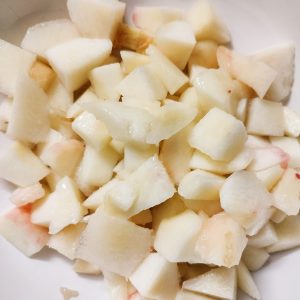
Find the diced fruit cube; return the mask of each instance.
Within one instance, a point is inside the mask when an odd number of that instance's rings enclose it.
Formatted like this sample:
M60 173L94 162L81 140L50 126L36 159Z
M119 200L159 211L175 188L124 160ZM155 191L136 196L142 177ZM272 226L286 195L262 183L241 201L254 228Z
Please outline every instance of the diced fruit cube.
M275 166L262 170L256 172L255 174L258 179L260 179L268 190L271 191L272 189L280 179L282 176L284 172L284 169L279 165L275 165Z
M45 196L45 190L42 185L39 182L25 187L21 187L15 190L11 195L10 200L17 206L22 206L29 203L32 203L41 198Z
M126 278L122 276L118 275L114 273L105 271L103 274L104 278L104 281L106 285L108 294L108 300L118 299L119 300L128 300L128 282Z
M150 61L149 57L143 54L137 53L133 51L122 50L120 53L122 60L121 67L122 65L122 71L126 74L128 74L138 67L146 64L150 63Z

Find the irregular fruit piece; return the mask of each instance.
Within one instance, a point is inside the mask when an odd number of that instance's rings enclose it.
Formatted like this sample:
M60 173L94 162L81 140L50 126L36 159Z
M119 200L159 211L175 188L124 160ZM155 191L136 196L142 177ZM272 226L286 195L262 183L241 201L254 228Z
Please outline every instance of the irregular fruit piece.
M112 44L110 40L106 39L96 39L78 38L63 43L51 48L46 51L46 56L50 64L63 84L69 91L73 91L79 88L88 81L88 75L89 71L98 66L109 56L112 48Z
M273 145L281 149L289 156L288 166L294 168L300 168L300 146L299 142L300 141L295 138L289 137L271 137L270 140L272 144Z
M77 273L81 274L94 275L100 275L101 273L101 269L97 266L80 259L76 259L74 264L73 266L73 270Z
M214 10L208 1L202 0L197 0L191 7L188 12L187 16L187 20L191 25L194 31L197 40L213 40L219 43L227 43L231 41L231 37L229 31L223 22L218 15Z
M78 116L72 123L72 128L85 142L87 144L91 146L96 150L99 151L108 145L111 140L111 136L110 136L104 123L96 119L94 115L85 111Z
M235 267L230 268L216 268L195 278L183 282L183 289L202 294L209 296L215 297L226 300L236 300L237 284L237 272Z
M148 46L152 41L152 37L150 36L145 32L132 26L130 26L124 23L123 23L119 25L116 36L113 43L114 43L114 48L117 48L133 50L137 52L143 52Z
M283 108L284 114L284 118L285 134L292 137L299 137L300 133L300 116L298 113L294 111L290 108L286 106Z
M298 215L300 207L300 202L299 198L300 194L300 179L298 178L298 174L296 170L292 169L287 169L280 180L274 188L273 187L272 193L274 197L274 206L282 211L288 215Z
M8 241L25 255L27 256L31 256L38 252L47 244L49 237L46 229L40 226L35 225L31 223L30 218L31 210L30 206L27 206L19 208L15 208L0 217L0 234Z
M12 97L15 93L17 80L20 74L28 74L29 71L36 58L37 57L33 54L16 46L9 43L1 39L0 40L0 92Z
M179 194L186 199L191 200L219 200L219 192L226 178L204 171L200 170L195 170L188 173L184 176L180 182L178 189Z
M109 272L104 271L106 272L103 273L104 277L104 281L108 290L108 299L106 300L112 300L116 299L121 300L128 300L128 283L126 278L116 274Z
M163 219L160 223L155 235L154 246L155 250L159 253L170 262L186 262L193 261L195 254L195 245L200 232L202 226L207 217L205 214L199 215L190 210L186 210L179 214L169 218Z
M28 28L24 37L21 43L21 47L37 54L43 58L47 49L62 43L66 41L74 39L80 37L79 33L74 25L70 20L66 19L58 19L51 21L40 23Z
M233 266L238 265L243 251L246 246L247 242L246 234L240 225L224 212L215 215L210 218L204 223L196 244L196 252L198 255L198 262L200 263L213 264L219 266L223 266L230 268Z
M300 216L298 215L296 216L289 216L282 222L278 224L274 224L276 232L278 237L278 241L265 249L270 253L287 250L297 247L300 245Z
M169 262L158 253L150 253L138 267L130 277L130 281L142 296L151 298L160 299L173 299L175 296L179 288L179 275L177 265Z
M284 132L284 120L283 109L282 104L278 103L257 98L256 98L249 101L248 115L247 120L247 125L246 123L248 133L257 135L266 136L283 136Z
M175 94L177 91L189 81L187 76L174 64L164 55L162 53L158 48L151 44L146 50L146 52L149 56L151 61L152 62L156 73L159 78L163 83L168 91L171 95Z
M47 245L52 249L56 250L58 252L71 260L74 260L75 256L75 252L79 244L80 235L81 235L84 230L87 224L83 223L79 223L75 225L71 225L67 227L58 233L51 236L49 240Z
M277 235L273 225L269 222L254 236L249 237L248 241L248 245L254 247L260 248L264 248L273 244L278 241Z
M246 265L241 261L237 268L237 279L238 287L244 292L254 299L258 299L257 300L261 299L261 297L258 289Z
M141 98L147 100L160 100L165 99L167 95L167 91L161 81L156 75L151 65L147 65L145 66L137 67L123 79L120 83L117 88L121 95L128 97Z
M125 3L117 1L89 0L68 0L67 5L69 14L72 21L77 27L82 35L91 38L108 38L113 40L116 33L117 29L123 18L125 10Z
M32 223L40 225L49 227L49 234L55 234L59 232L69 225L79 223L87 211L82 205L82 197L77 187L71 178L67 177L63 177L57 184L54 192L50 194L45 198L34 203L32 211L31 219Z
M243 122L245 125L248 109L248 102L247 98L242 98L238 103L236 113L236 118Z
M39 182L28 186L19 188L14 191L11 195L10 200L17 206L22 206L29 203L32 203L41 198L45 196L45 191L42 185Z
M136 6L133 11L132 16L132 20L135 25L140 28L150 33L150 34L154 34L163 25L173 21L183 19L183 12L178 9L170 7L166 8L167 7L158 7Z
M262 183L252 172L246 171L240 171L234 173L226 179L220 191L220 200L222 208L245 229L248 235L255 235L267 222L272 214L271 206L273 203L272 195L267 190Z
M217 51L217 57L219 65L221 69L226 71L234 77L250 87L255 91L260 98L263 98L278 74L275 70L266 64L262 62L258 61L251 57L244 56L233 51L225 47L220 46Z
M47 95L43 91L36 82L26 76L21 76L17 81L16 86L16 90L9 122L7 130L7 134L13 138L23 141L36 143L44 141L46 138L50 128L49 116L47 107L48 103Z
M271 67L278 72L278 73L274 81L270 87L266 95L266 99L274 101L280 101L285 99L290 93L294 78L294 72L295 50L295 46L292 42L287 44L285 44L269 48L263 50L254 55L254 58L265 63Z
M190 167L193 169L200 169L212 172L223 175L230 174L236 171L244 170L251 162L253 158L253 151L245 147L230 161L228 162L221 161L217 161L212 159L208 156L196 150L194 153L190 162Z
M161 52L171 60L179 69L183 70L185 67L190 57L196 42L192 29L187 22L179 21L174 21L163 25L165 26L160 27L156 34L154 38L154 44L159 48Z
M30 149L19 142L12 142L6 147L2 148L0 155L0 177L15 184L19 186L24 187L34 184L49 174L49 170Z
M275 165L275 166L268 168L267 169L255 172L256 177L262 181L266 188L270 191L271 191L274 186L275 186L282 176L284 172L284 169L279 165Z
M242 259L250 271L254 271L253 272L258 270L261 269L268 260L270 256L266 250L258 248L247 246L244 251L243 254Z
M210 156L213 160L229 161L233 159L236 154L241 151L245 142L246 142L247 136L245 128L242 122L238 120L229 114L217 108L213 108L204 116L192 130L189 141L191 146ZM222 126L219 126L221 122Z
M201 105L198 94L195 87L189 87L181 94L179 99L178 101L186 104L192 107L194 107L198 109L198 112L201 117L202 113L202 110Z
M121 62L122 70L125 74L128 74L138 67L150 63L150 61L149 57L143 54L137 53L133 51L129 51L123 50L119 52L122 59L122 64Z
M99 209L90 218L85 231L82 236L79 247L77 251L76 257L97 265L104 271L114 272L115 273L124 276L130 276L150 251L150 248L152 244L152 239L150 230L136 225L131 222L121 218L108 215L104 213Z
M100 99L107 100L119 101L120 95L117 89L117 85L121 82L123 78L123 74L119 63L110 64L98 67L94 69L90 72L89 78L94 89L97 95Z

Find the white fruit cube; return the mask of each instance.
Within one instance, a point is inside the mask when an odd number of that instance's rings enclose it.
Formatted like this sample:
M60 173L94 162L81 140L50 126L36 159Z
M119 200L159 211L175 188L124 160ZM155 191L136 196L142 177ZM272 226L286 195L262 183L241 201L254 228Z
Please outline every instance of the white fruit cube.
M256 177L262 181L266 188L270 191L272 190L272 189L280 179L282 176L284 172L284 169L279 165L275 165L275 166L262 170L255 172Z
M273 225L269 222L254 236L249 237L248 244L250 246L260 248L264 248L273 244L278 241L278 238L275 230Z
M240 171L234 173L226 179L220 191L220 200L222 208L246 230L247 234L254 235L267 223L272 214L271 206L273 203L272 195L267 190L260 180L251 172L247 171Z
M156 73L158 77L163 83L166 88L171 95L175 94L175 93L189 81L188 77L154 45L150 45L146 50L146 52L150 58Z
M222 21L218 15L214 10L209 2L204 0L198 0L190 7L187 16L187 20L191 25L194 31L197 40L212 40L218 43L227 43L231 41L231 37L229 31Z
M292 249L299 246L300 244L300 216L298 215L296 216L291 216L287 217L284 221L278 224L275 224L275 229L278 237L278 241L272 245L267 248L266 250L270 253Z
M195 247L197 239L200 233L201 228L203 224L207 217L203 214L201 216L190 210L187 210L177 215L169 218L167 218L162 220L157 230L154 242L154 249L170 262L192 262L194 258L195 254Z
M28 28L24 37L21 43L21 47L39 55L40 56L44 57L46 51L50 48L57 45L69 40L81 37L75 26L70 20L66 19L59 19L51 21L40 23Z
M82 207L82 197L78 188L72 179L68 177L63 177L57 184L54 192L48 195L48 197L34 203L31 218L32 223L49 227L49 233L54 234L58 233L66 227L72 224L76 224L80 222L82 218L87 212L86 208Z
M0 156L0 178L4 179L15 184L19 186L24 187L34 184L40 180L48 175L49 170L40 160L30 149L19 142L13 142L1 149Z
M226 73L221 70L205 69L200 72L198 72L192 81L194 86L196 89L198 94L200 106L203 111L206 112L215 107L217 107L233 115L236 113L237 101L234 91L234 82L230 76Z
M152 65L147 65L145 66L137 67L123 79L120 83L117 88L119 92L120 92L122 96L138 98L144 98L148 100L161 100L165 99L167 95L167 91L162 82L158 77L154 71Z
M132 273L149 253L152 242L151 230L140 227L125 219L108 215L100 211L101 209L91 216L85 231L82 237L82 242L77 250L76 257L97 265L104 271L114 272L115 273L124 276L130 276Z
M40 199L45 196L45 190L42 185L38 182L38 183L33 184L26 187L21 187L16 189L11 195L10 200L17 206L22 206L26 204L35 202L36 200Z
M36 143L44 141L46 138L50 128L50 124L48 110L48 97L35 81L26 76L22 76L17 80L14 100L12 106L11 114L7 130L7 134L13 138L28 142Z
M114 63L98 67L92 70L89 75L89 78L97 96L102 99L107 100L119 101L120 95L119 91L117 89L118 84L123 80L123 74L121 68L120 63Z
M271 67L278 72L278 73L274 81L270 87L266 95L266 99L274 101L282 101L290 94L294 78L295 51L295 45L292 43L285 44L276 46L265 49L255 54L254 58L265 63Z
M237 275L238 287L252 298L258 300L262 299L261 298L259 291L247 267L244 263L245 262L241 261L237 268Z
M245 264L250 271L256 271L263 267L270 257L270 254L264 249L247 246L244 251L243 254L242 259Z
M172 197L175 192L175 189L173 184L169 177L167 172L163 165L156 154L148 159L125 180L136 190L138 195L133 205L128 212L129 216L135 215L141 211L150 208L159 204L163 202Z
M300 183L299 174L296 170L289 168L284 173L282 177L275 187L273 188L272 193L274 197L274 206L282 211L288 215L296 215L299 213L300 205L299 197L300 193Z
M64 256L70 259L70 260L74 260L76 248L78 247L80 239L80 237L86 226L86 224L82 222L75 225L70 225L59 232L51 236L48 242L48 247L55 250Z
M120 55L122 59L122 64L121 62L122 70L125 74L128 74L138 67L146 64L150 63L150 61L149 57L143 54L137 53L133 51L122 50L121 52L120 50Z
M257 98L250 100L249 105L247 121L247 129L248 133L257 135L268 136L283 136L284 132L284 119L283 108L282 104L278 103Z
M107 38L113 40L117 31L118 26L121 22L123 18L125 9L125 3L117 1L103 1L99 0L95 1L91 0L67 0L67 6L70 18L77 27L82 35L86 37L93 38Z
M163 25L176 20L183 20L183 12L179 9L171 7L149 6L138 6L134 8L132 15L132 20L135 25L140 28L150 33L151 34L155 34L157 30L163 26Z
M219 65L222 70L226 71L235 78L239 80L243 83L252 88L260 98L263 98L274 81L278 73L272 68L266 64L262 62L258 61L251 57L244 56L232 51L225 47L220 46L217 51L217 57Z
M286 106L283 108L284 112L284 118L285 134L292 137L299 137L300 133L300 116L297 112Z
M225 177L213 174L206 171L200 170L195 170L186 174L182 179L179 184L178 189L178 193L184 198L188 200L219 200L219 192L225 180Z
M223 212L215 215L210 218L204 223L196 244L196 252L198 256L199 263L213 264L219 266L223 266L229 268L239 264L244 248L246 247L247 241L246 235L242 227L227 214Z
M169 58L180 70L184 69L191 55L193 49L196 43L193 31L189 24L183 21L173 21L162 26L156 33L154 40L154 44L159 48L161 52Z
M245 147L230 161L228 162L221 161L217 161L212 159L208 156L199 151L195 150L189 164L192 169L200 169L212 172L223 175L230 174L236 171L244 170L251 162L253 158L253 151Z
M76 180L81 190L87 195L98 187L104 184L110 180L113 174L113 169L117 163L119 159L119 154L114 151L110 146L108 146L99 151L87 145L85 149L84 154L76 173Z
M189 87L180 95L179 102L181 102L193 107L196 107L198 110L199 114L202 113L201 106L199 98L197 91L195 87Z
M233 159L242 149L247 139L247 134L244 126L242 122L231 115L217 108L213 108L202 118L192 130L189 141L191 146L210 156L213 160L229 161Z
M0 92L9 96L13 96L15 92L16 88L16 83L18 78L20 74L28 74L29 71L36 58L36 56L30 52L22 49L1 39L0 40Z
M159 299L174 299L175 296L179 288L179 274L178 269L176 264L168 262L165 258L158 253L150 253L145 259L138 267L130 277L130 281L142 296L150 298Z
M53 47L46 51L46 57L59 78L65 87L71 92L79 88L88 81L88 73L94 68L98 66L110 55L112 48L112 44L110 40L106 39L97 39L77 38Z
M183 282L183 289L202 294L209 296L227 300L235 300L237 291L237 277L236 268L234 267L232 268L215 268L210 271L189 280Z
M168 139L175 134L185 127L193 121L197 114L197 109L186 104L180 102L168 100L165 105L160 108L157 112L155 120L152 124L151 129L147 137L147 143L152 144L158 144L162 140Z
M104 123L96 119L94 115L90 113L85 111L78 116L72 123L72 128L85 142L87 144L91 146L98 151L106 147L111 140L111 136L110 136Z
M300 168L300 146L299 141L297 138L287 137L271 137L270 140L272 144L276 147L280 148L283 151L289 156L288 165L289 167L296 168Z
M47 244L49 237L47 230L43 227L32 224L30 220L31 211L29 206L23 206L25 207L15 208L0 217L0 234L8 241L25 255L27 256L31 256L38 252Z

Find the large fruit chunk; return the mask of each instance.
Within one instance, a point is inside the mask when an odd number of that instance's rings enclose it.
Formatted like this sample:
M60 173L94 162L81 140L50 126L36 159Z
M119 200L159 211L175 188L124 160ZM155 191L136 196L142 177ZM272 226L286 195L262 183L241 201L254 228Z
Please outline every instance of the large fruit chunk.
M18 142L12 142L7 146L3 147L0 153L0 177L17 185L23 187L28 186L34 184L49 174L49 170L29 148Z
M23 141L36 143L44 141L48 134L50 128L50 124L47 106L48 104L48 100L47 96L42 89L38 86L36 82L25 76L20 76L16 84L16 89L10 118L7 130L7 134L13 138Z
M256 234L268 220L272 213L271 206L273 201L272 196L267 190L262 183L252 172L244 171L240 171L234 173L225 180L220 192L220 199L222 208L246 230L247 234L252 235Z
M0 234L13 245L25 255L30 256L38 252L47 244L49 237L47 230L43 227L32 224L30 220L31 210L30 206L27 206L19 208L15 208L0 217Z
M294 71L295 49L295 44L291 43L281 45L265 49L255 54L254 58L265 63L271 67L278 72L278 73L274 81L270 87L266 95L266 99L276 101L280 101L285 99L290 93L294 78Z
M190 291L222 299L229 300L236 300L237 284L237 279L236 268L233 267L229 269L225 268L216 268L210 271L199 276L183 282L183 288Z
M138 267L135 271L130 277L130 281L142 296L150 298L159 299L174 299L175 296L179 288L179 274L178 269L176 264L168 262L164 257L157 253L150 253L145 259Z
M50 194L43 199L35 203L33 207L31 218L32 223L44 226L49 227L49 234L56 234L69 225L79 223L83 216L86 214L87 210L83 207L81 203L82 199L80 192L75 184L71 178L67 177L63 177L57 184L54 192Z
M219 200L219 192L226 178L201 170L195 170L186 174L180 182L178 189L179 194L186 199L191 200Z
M157 230L155 238L154 245L155 250L159 253L170 262L186 262L193 261L195 254L195 247L197 239L200 233L201 228L204 222L207 218L206 214L198 215L191 210L187 210L173 217L167 218L162 220Z
M154 39L155 44L161 51L165 55L180 69L184 69L190 57L196 42L192 29L186 22L180 21L174 21L161 27L157 32Z
M230 50L226 47L220 46L217 51L217 57L220 68L226 71L234 77L250 87L254 89L254 90L260 98L263 98L278 74L275 70L266 64L262 62L258 61L251 57L247 57Z
M66 19L58 19L51 21L40 23L28 28L24 37L21 43L21 47L37 54L40 56L44 57L46 51L50 48L54 46L62 43L66 41L80 37L79 33L74 25L70 20Z
M209 2L204 0L197 0L191 7L188 12L187 20L191 25L194 31L197 40L213 40L219 43L228 43L231 39L229 31L218 15L213 9Z
M213 108L204 116L192 130L190 138L190 145L208 155L215 160L229 161L234 158L235 155L242 150L243 146L247 139L247 134L243 123L227 113L217 108Z
M203 226L196 244L196 253L198 254L198 258L199 263L213 264L219 266L224 266L228 268L239 264L243 250L246 247L247 241L246 235L242 227L226 213L222 212L213 216L206 221Z
M57 74L60 80L69 91L73 91L79 88L88 81L88 75L89 71L98 66L109 56L112 48L112 44L110 40L106 39L96 39L78 38L63 43L54 47L53 47L46 51L46 56L50 64Z
M20 48L5 41L0 39L0 92L5 94L9 96L13 96L15 92L15 86L18 78L20 74L28 74L29 71L36 58L34 54Z
M247 121L247 129L248 133L253 134L265 136L283 136L284 132L284 120L283 109L282 104L257 98L250 100L249 105Z
M125 8L125 3L117 1L93 0L68 0L67 5L70 17L72 21L77 27L82 35L91 38L108 38L113 40L116 33L118 27L122 20L124 14Z
M152 244L152 239L150 230L145 228L140 227L131 222L121 218L108 215L102 212L100 207L90 218L87 226L82 236L80 244L76 256L91 263L98 265L102 270L109 271L124 276L130 276L132 273L147 255L150 251L150 248Z

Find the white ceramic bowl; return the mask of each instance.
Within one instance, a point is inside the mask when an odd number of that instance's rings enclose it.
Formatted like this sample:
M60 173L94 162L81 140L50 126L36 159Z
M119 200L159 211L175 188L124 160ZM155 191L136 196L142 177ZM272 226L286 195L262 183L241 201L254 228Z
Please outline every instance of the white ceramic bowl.
M21 254L4 240L0 237L0 300L56 300L63 299L58 289L62 286L77 290L81 293L77 300L94 300L105 299L104 286L101 277L79 276L72 271L72 263L60 256L49 250L44 250L33 259L29 259ZM265 47L287 41L294 41L297 45L295 82L289 105L300 112L300 105L297 101L300 97L300 41L299 27L300 23L300 9L299 0L210 0L217 7L231 31L233 38L233 45L236 50L246 53L252 53ZM0 37L16 44L20 42L28 26L43 21L66 16L65 0L0 0ZM273 256L265 267L254 275L264 300L300 300L300 286L298 277L300 266L300 249ZM128 6L127 18L130 14L130 11L135 4L142 5L157 5L187 7L193 0L127 0ZM11 188L7 183L0 181L0 213L10 206L8 199ZM239 295L239 300L250 299L243 295Z

